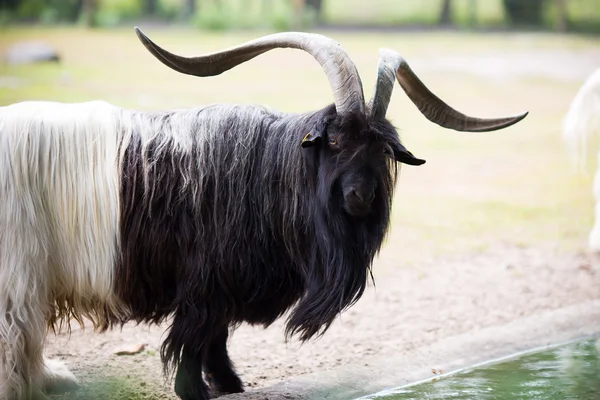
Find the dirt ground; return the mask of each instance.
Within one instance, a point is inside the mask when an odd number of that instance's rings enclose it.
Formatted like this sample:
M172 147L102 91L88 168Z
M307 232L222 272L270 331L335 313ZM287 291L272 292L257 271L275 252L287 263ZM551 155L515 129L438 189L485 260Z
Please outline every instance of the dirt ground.
M296 341L284 343L281 320L266 330L243 326L236 331L230 341L231 356L247 388L266 387L294 376L328 369L350 363L359 363L364 356L377 355L400 357L407 350L434 342L442 338L499 324L544 310L554 309L593 299L600 298L600 270L587 254L559 252L553 245L525 248L500 246L477 255L466 255L408 268L389 268L381 263L393 262L393 258L382 259L379 265L384 272L376 275L376 288L371 286L357 305L344 313L321 340L301 345ZM65 334L49 338L47 354L64 360L87 388L65 398L122 398L130 393L136 393L135 398L173 398L172 383L162 377L158 351L164 327L138 327L128 324L123 330L99 334L74 330L70 338ZM139 344L148 344L143 352L130 356L116 356L114 351ZM106 388L101 382L113 385Z

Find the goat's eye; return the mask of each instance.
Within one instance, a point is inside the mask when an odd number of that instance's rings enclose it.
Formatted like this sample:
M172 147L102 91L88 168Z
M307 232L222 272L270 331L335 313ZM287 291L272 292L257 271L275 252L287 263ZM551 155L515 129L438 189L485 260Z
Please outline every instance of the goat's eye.
M329 138L328 143L333 146L337 146L338 144L337 140L334 138Z

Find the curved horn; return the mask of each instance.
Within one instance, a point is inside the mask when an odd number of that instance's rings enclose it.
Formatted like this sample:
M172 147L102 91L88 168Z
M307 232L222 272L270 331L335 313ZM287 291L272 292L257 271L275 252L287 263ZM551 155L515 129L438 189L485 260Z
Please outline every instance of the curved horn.
M396 52L386 49L380 49L377 79L373 96L367 107L368 113L373 116L383 118L386 113L396 78L404 91L425 117L431 121L443 127L460 131L481 132L498 130L513 125L527 116L528 112L515 116L502 118L486 119L470 117L459 112L451 107L430 91L410 68L406 61Z
M292 48L304 50L313 56L323 68L327 76L332 90L337 113L344 114L354 111L364 113L365 106L362 85L357 69L347 54L338 43L322 35L306 33L288 32L268 35L225 50L196 57L184 57L173 54L154 43L136 26L135 31L142 44L162 63L175 70L182 73L201 77L217 75L272 49L277 48Z

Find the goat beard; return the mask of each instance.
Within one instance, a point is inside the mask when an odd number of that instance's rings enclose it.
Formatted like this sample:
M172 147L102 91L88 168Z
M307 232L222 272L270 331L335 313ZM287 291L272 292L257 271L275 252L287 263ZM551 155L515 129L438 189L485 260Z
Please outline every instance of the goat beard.
M305 266L306 291L288 318L286 328L286 338L298 334L301 341L306 341L314 337L320 337L325 333L338 315L356 303L364 293L369 275L373 281L371 267L374 258L379 251L388 229L393 185L381 184L379 188L370 214L364 218L354 218L345 212L339 201L328 201L315 208L314 246L311 246L310 265ZM319 197L332 199L332 195Z

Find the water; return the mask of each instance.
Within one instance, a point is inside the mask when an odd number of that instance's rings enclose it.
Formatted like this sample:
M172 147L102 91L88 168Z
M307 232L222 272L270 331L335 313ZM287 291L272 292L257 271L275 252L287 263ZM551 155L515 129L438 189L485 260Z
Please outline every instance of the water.
M390 391L392 394L381 396L371 396L364 399L391 400L428 400L433 399L476 400L600 400L600 339L581 341L489 365L467 370L445 377Z

